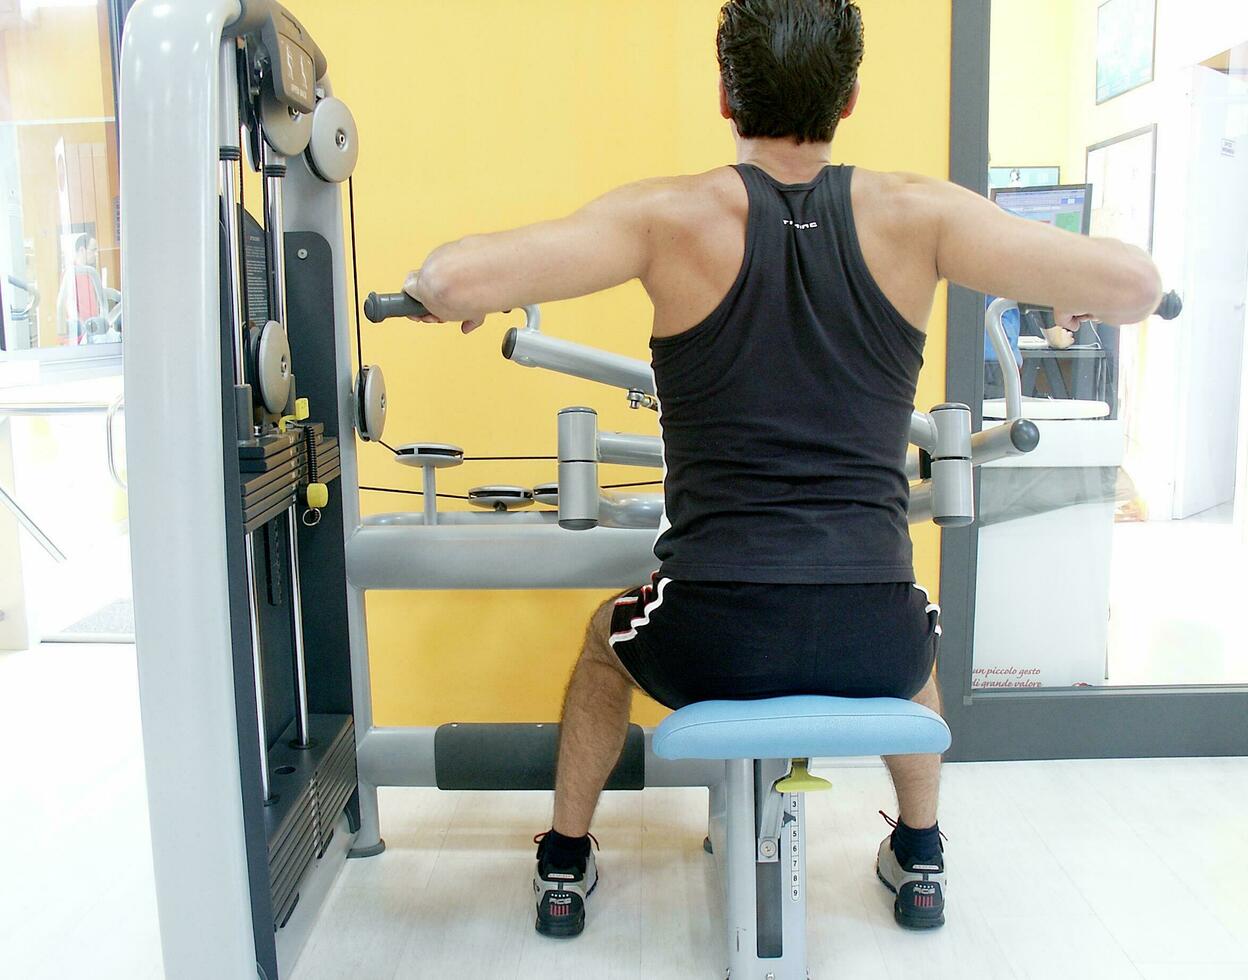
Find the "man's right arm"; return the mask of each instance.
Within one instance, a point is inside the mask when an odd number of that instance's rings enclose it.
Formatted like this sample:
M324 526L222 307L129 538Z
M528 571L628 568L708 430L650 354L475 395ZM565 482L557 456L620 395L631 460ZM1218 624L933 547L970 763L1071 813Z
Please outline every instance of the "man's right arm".
M1150 256L1142 250L1113 239L1088 237L1011 215L988 200L948 182L925 180L920 190L936 230L938 272L942 278L989 295L1000 296L1114 324L1129 324L1144 320L1156 310L1162 295L1160 275Z

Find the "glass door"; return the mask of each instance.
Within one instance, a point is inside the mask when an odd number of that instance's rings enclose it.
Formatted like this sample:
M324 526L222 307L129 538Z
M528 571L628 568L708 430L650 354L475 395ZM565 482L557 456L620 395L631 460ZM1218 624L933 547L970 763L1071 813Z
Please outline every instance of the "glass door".
M947 621L941 673L958 758L1022 758L1245 753L1248 747L1248 649L1242 625L1243 590L1248 581L1248 366L1244 340L1248 279L1248 7L1190 0L1054 0L1041 15L1025 0L955 4L954 179L992 196L999 207L1070 232L1119 238L1152 252L1166 282L1184 301L1179 318L1119 326L1088 323L1075 335L1055 329L1042 311L1009 322L1013 364L985 355L981 323L984 299L959 290L951 300L950 395L975 405L988 425L1002 416L1003 371L1020 372L1025 415L1038 423L1042 441L1036 453L983 467L978 484L979 522L969 531L947 533L941 574Z
M123 335L118 158L114 63L121 5L101 0L23 0L0 10L0 248L0 649L22 649L46 639L118 640L133 634L124 480L122 376Z

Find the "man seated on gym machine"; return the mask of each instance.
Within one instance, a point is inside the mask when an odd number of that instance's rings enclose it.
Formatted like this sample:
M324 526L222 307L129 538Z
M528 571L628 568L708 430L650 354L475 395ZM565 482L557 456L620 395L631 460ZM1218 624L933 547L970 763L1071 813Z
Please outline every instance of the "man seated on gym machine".
M536 877L538 931L568 937L584 929L584 901L598 880L588 832L599 795L623 748L634 686L671 708L703 700L805 694L902 697L941 710L935 673L939 610L914 583L904 463L927 323L942 278L981 292L1056 307L1058 326L1087 317L1110 323L1135 323L1153 312L1161 295L1159 274L1146 253L1117 241L1076 236L1010 215L976 194L933 178L828 165L833 135L857 105L864 44L860 11L850 0L728 0L719 23L720 111L736 135L737 163L701 174L648 180L614 190L566 218L443 245L409 276L404 289L429 309L428 322L460 321L468 333L494 311L581 296L639 278L654 304L652 350L666 456L666 518L654 550L661 565L652 582L605 603L593 614L563 705L553 825L540 839ZM940 756L886 757L899 802L899 820L878 851L878 874L893 892L922 879L939 884L935 905L896 908L898 922L919 928L943 923L944 864L937 819Z

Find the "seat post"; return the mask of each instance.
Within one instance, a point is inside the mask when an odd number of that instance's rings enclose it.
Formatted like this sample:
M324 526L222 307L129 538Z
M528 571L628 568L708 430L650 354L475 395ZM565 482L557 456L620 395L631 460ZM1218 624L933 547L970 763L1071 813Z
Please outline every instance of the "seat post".
M750 965L755 961L757 940L755 862L756 848L754 804L754 770L753 759L727 760L724 789L725 805L725 839L721 850L719 841L713 840L716 850L716 858L724 885L729 964L729 977L736 979L750 977Z
M803 810L801 794L782 794L783 816L779 851L774 858L760 858L759 845L762 811L775 781L787 774L788 760L745 760L727 761L724 788L724 821L711 820L711 837L724 886L730 980L806 980L806 902Z
M756 902L759 942L757 976L777 980L807 980L806 929L806 886L804 840L804 793L775 793L774 784L789 773L789 759L771 759L755 761L755 845L758 850L758 836L761 832L774 833L774 829L762 827L762 818L769 795L778 794L780 818L777 850L774 857L756 853Z

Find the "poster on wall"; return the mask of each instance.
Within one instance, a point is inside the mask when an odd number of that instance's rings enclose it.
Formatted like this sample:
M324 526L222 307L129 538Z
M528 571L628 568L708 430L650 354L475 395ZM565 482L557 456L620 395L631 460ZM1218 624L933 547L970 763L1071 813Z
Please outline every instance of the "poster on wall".
M1031 167L989 167L989 187L993 189L1016 187L1039 187L1060 185L1060 168L1055 166L1033 166Z
M1096 71L1096 101L1098 105L1152 81L1154 76L1156 28L1156 0L1105 0L1098 8L1097 60Z
M1155 198L1156 124L1089 147L1087 153L1087 182L1092 188L1091 217L1091 235L1120 239L1152 253Z

